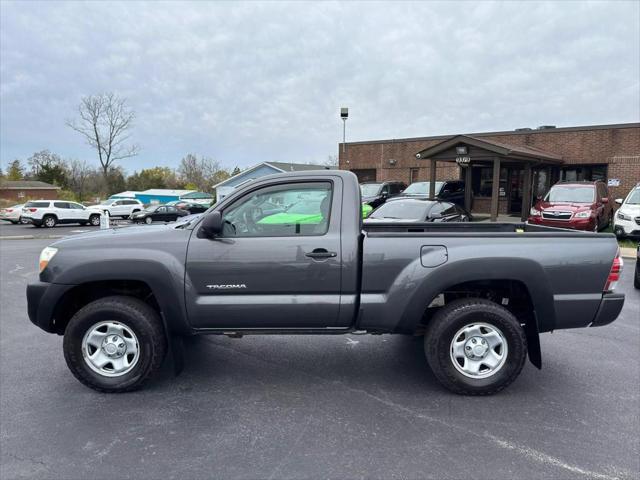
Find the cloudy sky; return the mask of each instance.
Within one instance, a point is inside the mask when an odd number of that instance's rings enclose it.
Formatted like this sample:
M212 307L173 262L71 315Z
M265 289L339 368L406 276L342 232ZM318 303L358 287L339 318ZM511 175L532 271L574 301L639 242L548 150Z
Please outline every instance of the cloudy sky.
M336 154L342 131L338 107L349 106L348 141L498 130L546 124L569 126L640 121L640 2L492 3L488 2L352 3L248 3L2 2L0 6L1 125L0 159L4 163L46 148L66 157L98 161L79 135L65 126L83 95L112 91L126 98L137 114L132 138L142 147L138 157L121 162L128 171L156 165L174 166L188 152L215 157L227 167L246 166L262 161L322 162Z

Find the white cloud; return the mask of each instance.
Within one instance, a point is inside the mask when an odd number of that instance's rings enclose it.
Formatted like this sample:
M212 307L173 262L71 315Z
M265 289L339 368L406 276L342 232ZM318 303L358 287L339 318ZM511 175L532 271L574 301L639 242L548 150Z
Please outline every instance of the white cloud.
M92 159L92 154L77 135L64 126L82 95L112 90L128 98L138 117L133 137L143 148L140 156L129 163L129 169L159 164L174 165L189 151L215 156L225 164L246 166L261 160L319 161L336 152L341 135L338 107L349 105L348 138L356 140L503 129L544 124L572 125L634 121L640 117L640 8L637 2L594 3L436 2L414 3L137 3L6 3L2 3L0 59L1 158L26 157L38 149L48 148L62 155Z

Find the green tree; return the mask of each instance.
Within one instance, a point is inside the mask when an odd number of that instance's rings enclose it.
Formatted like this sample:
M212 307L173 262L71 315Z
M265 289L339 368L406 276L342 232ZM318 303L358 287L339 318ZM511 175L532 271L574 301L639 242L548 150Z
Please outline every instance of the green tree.
M21 160L16 159L10 163L7 170L7 174L6 178L11 181L22 180L24 177L24 169L20 161Z
M140 191L155 188L177 188L179 185L174 171L168 167L152 167L154 168L144 169L139 172L135 172L127 179L127 189Z

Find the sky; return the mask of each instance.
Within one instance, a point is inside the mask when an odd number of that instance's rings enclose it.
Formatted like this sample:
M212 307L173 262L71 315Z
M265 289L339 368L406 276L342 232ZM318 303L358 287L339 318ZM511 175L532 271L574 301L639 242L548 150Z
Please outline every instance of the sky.
M355 141L502 130L543 125L572 126L640 121L640 2L387 2L193 2L0 2L0 160L4 165L16 158L26 160L33 152L48 149L66 158L79 158L98 166L96 155L78 134L64 124L75 117L81 97L110 91L125 98L137 117L130 135L141 150L137 157L119 162L128 172L154 166L175 167L188 152L215 158L226 168L250 166L263 161L322 163L337 153L343 132L338 109L348 106L347 141Z

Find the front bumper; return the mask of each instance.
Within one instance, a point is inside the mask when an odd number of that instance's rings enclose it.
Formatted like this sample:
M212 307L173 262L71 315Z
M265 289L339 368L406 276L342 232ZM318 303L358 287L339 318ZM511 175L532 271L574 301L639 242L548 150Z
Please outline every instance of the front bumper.
M530 216L528 219L528 223L538 225L560 228L589 231L593 231L595 227L595 218L572 218L568 220L553 220L544 218L540 216Z
M619 315L624 305L625 295L618 293L608 293L604 294L598 310L591 325L592 326L603 326L612 323Z
M614 222L614 232L619 236L640 236L640 225L634 220L625 220L619 219L616 215Z
M55 309L66 292L73 288L76 285L65 285L41 282L36 282L27 285L26 295L27 293L28 315L31 322L45 331L51 333L56 333L55 316Z

